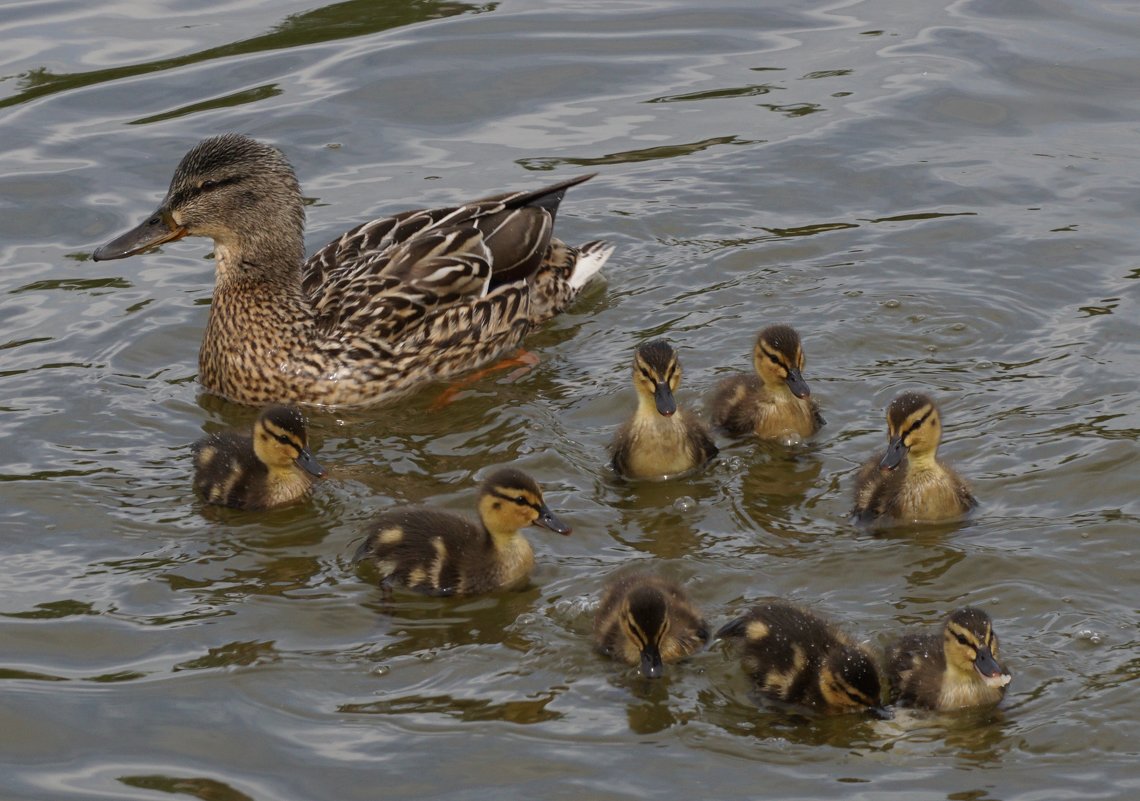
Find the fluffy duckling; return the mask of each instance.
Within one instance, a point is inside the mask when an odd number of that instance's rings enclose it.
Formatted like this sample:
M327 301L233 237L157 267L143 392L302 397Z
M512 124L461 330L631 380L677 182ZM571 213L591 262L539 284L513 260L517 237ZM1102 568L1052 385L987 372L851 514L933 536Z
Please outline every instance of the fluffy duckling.
M534 565L533 549L519 529L534 524L567 536L572 530L559 520L546 505L538 484L519 470L507 468L496 471L483 482L478 498L479 524L458 515L423 507L402 507L383 512L371 523L372 532L358 550L353 560L371 559L381 575L381 586L387 589L397 584L417 592L434 595L471 595L518 587L527 581Z
M705 426L676 405L674 393L680 383L682 373L676 352L665 340L659 339L641 345L636 352L633 365L633 382L638 395L638 406L634 416L619 428L611 445L611 464L615 471L628 478L660 478L686 472L711 460L719 452Z
M306 496L310 491L314 480L325 473L308 448L306 425L302 415L295 407L269 406L260 413L252 427L252 435L224 432L211 434L192 445L195 470L194 487L207 503L248 510L262 510L284 505Z
M933 522L961 516L978 504L968 485L954 470L938 461L937 454L942 429L939 409L930 397L922 393L906 392L893 399L887 410L889 441L886 451L876 455L862 467L856 478L854 515L863 523L886 517L909 521Z
M805 609L781 600L775 600L754 606L743 615L722 627L715 636L742 640L742 666L751 676L760 692L776 700L804 705L822 712L839 713L865 710L879 707L881 690L878 670L872 656L837 627Z
M789 431L804 439L813 435L826 423L815 400L810 397L810 390L802 375L804 357L798 333L788 325L777 324L765 327L758 335L753 352L755 374L733 376L722 380L715 389L709 405L709 414L712 425L735 437L755 436L767 440L782 439Z
M704 647L710 636L705 620L679 584L654 574L632 573L611 581L605 589L595 618L594 641L596 650L602 654L631 665L640 665L641 674L649 679L663 676L663 664L678 661Z
M972 607L963 607L950 614L939 634L907 634L887 649L887 660L893 696L900 705L943 711L975 706L994 705L1002 699L1012 676L998 661L999 644L989 616L982 610Z

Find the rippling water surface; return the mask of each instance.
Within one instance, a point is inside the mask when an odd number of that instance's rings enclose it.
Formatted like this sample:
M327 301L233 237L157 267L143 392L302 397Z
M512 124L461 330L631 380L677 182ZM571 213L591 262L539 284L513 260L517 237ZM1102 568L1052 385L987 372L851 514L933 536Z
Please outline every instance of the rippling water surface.
M207 2L188 5L63 0L8 5L0 19L0 238L3 401L0 566L0 797L11 799L629 798L1104 799L1140 793L1136 559L1140 349L1137 345L1140 15L1125 2L1052 2L542 2ZM194 374L214 276L206 242L193 239L132 260L92 264L91 250L152 212L180 156L199 138L234 129L278 144L296 164L308 201L311 249L367 217L599 172L566 196L558 229L572 243L603 237L618 246L601 282L527 343L542 361L524 376L484 378L443 412L428 412L438 388L380 410L312 416L317 455L333 471L311 503L263 515L207 510L190 494L188 442L224 426L248 425L252 412L200 392ZM836 617L872 643L969 601L992 613L1014 681L999 709L951 715L824 719L756 703L734 659L717 645L650 684L590 653L591 608L605 574L637 559L687 581L715 626L760 595L786 595ZM830 423L813 444L793 449L727 443L712 468L686 481L625 486L604 469L606 443L633 404L628 365L636 343L665 335L681 350L684 402L697 405L722 374L747 367L754 332L770 321L792 322L804 337L808 377ZM517 464L537 477L574 537L531 534L539 564L529 590L475 599L395 598L390 604L348 561L368 515L393 503L429 499L448 509L470 509L479 477L497 464ZM854 469L884 441L883 407L902 388L926 389L942 402L947 432L942 454L972 479L983 506L966 524L865 533L847 522Z

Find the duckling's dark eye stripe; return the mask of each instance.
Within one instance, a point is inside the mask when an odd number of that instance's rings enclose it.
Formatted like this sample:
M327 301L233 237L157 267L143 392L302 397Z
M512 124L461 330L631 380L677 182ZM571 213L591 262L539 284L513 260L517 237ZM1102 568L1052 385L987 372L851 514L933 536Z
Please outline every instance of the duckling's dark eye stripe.
M910 434L915 431L923 425L933 412L932 408L928 407L925 413L917 420L909 426L908 426L904 432L904 436Z
M781 354L762 345L761 348L763 353L770 361L778 366L783 367L785 366Z
M493 497L512 503L524 505L540 513L541 513L541 505L537 503L529 501L517 495L509 495L496 488L492 488L489 493Z

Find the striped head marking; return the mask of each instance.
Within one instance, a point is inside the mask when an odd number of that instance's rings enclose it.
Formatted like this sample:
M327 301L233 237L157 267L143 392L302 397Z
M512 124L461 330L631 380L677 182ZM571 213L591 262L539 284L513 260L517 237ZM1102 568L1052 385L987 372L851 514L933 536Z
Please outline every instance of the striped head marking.
M800 338L797 332L790 326L781 324L769 325L759 332L754 349L754 366L765 386L775 389L784 385L798 398L807 398L810 394L810 389L802 375L804 359Z
M290 469L294 465L317 477L323 476L325 471L316 461L307 445L307 431L303 415L296 408L284 406L269 406L260 413L253 426L253 444L255 454L259 460L272 470Z
M871 657L858 647L846 645L832 650L821 670L819 683L821 695L833 711L856 711L878 706L880 702L881 686L879 674Z
M661 645L669 630L668 599L661 589L652 585L644 585L633 588L624 601L620 619L623 632L639 651L641 673L648 678L657 678L663 675L663 664Z
M511 536L527 525L541 526L564 535L571 534L571 529L555 516L545 503L539 486L533 479L520 471L512 468L505 468L495 472L484 481L480 493L479 510L484 526L494 535Z
M887 408L887 416L889 440L887 451L880 464L882 470L892 470L897 468L909 453L917 457L934 457L939 445L942 429L938 407L928 395L915 392L905 392L896 397Z
M643 397L652 397L658 413L664 416L672 416L677 410L674 393L680 383L682 373L676 352L664 339L657 339L641 345L635 355L633 367L634 385Z
M1011 679L1011 675L998 661L999 643L988 614L976 607L964 607L953 612L946 620L943 633L943 646L948 666L960 672L975 676L989 687L1004 687Z

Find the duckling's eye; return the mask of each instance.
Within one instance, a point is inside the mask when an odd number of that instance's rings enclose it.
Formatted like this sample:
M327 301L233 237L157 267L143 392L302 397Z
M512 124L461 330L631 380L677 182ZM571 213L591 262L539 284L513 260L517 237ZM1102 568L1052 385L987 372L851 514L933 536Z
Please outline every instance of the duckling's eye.
M963 635L959 634L955 636L959 644L964 646L969 645L969 640Z
M279 435L275 434L274 437L278 442L284 445L290 446L294 445L291 439L285 435Z
M523 496L519 495L514 499L517 504L523 505L527 505L527 499Z

